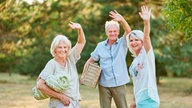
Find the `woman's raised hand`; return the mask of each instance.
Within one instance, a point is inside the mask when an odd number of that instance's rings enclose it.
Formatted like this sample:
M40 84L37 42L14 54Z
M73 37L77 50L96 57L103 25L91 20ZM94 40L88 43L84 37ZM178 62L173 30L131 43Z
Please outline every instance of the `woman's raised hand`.
M79 23L75 23L71 21L70 22L68 25L72 28L72 29L77 30L81 29L81 25Z
M139 12L140 17L145 21L151 20L150 19L151 9L147 9L149 8L146 6L142 6L141 8L141 12Z

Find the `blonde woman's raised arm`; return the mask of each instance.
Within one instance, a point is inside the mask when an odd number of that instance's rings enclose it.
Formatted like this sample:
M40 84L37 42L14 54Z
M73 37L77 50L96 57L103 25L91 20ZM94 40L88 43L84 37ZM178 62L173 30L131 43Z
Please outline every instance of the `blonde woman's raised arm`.
M144 45L144 49L145 47L146 52L148 52L152 46L150 36L150 19L151 9L148 9L148 7L144 6L141 7L141 12L139 12L140 17L143 19L144 23L144 40L143 38L144 44L143 42Z

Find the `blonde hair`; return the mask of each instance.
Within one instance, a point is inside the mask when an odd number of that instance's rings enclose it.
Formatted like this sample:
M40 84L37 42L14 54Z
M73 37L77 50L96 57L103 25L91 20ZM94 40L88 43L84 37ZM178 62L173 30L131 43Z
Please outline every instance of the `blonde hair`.
M64 41L64 42L69 48L71 51L71 42L66 36L62 35L57 35L53 40L51 44L50 52L53 57L55 57L55 50L58 46L60 41Z
M105 26L105 31L106 33L110 26L111 27L113 25L117 26L118 30L120 30L119 23L115 21L111 20L112 21L106 21Z
M135 53L131 48L129 44L130 42L130 36L135 37L133 38L139 39L143 41L144 35L144 33L140 30L132 30L126 37L127 43L129 50L133 55L131 56L136 57L136 54Z

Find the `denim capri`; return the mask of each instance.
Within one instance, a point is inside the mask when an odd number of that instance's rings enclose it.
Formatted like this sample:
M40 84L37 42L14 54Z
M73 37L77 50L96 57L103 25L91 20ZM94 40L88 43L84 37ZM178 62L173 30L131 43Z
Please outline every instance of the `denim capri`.
M150 98L147 99L142 101L138 103L137 102L136 108L159 108L159 103L156 102Z

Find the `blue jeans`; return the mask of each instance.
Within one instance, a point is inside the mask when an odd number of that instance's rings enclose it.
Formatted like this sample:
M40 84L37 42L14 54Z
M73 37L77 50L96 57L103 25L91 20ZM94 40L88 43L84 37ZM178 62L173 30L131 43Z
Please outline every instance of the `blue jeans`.
M150 98L147 99L142 101L138 103L137 102L136 108L159 108L159 103L156 102Z

